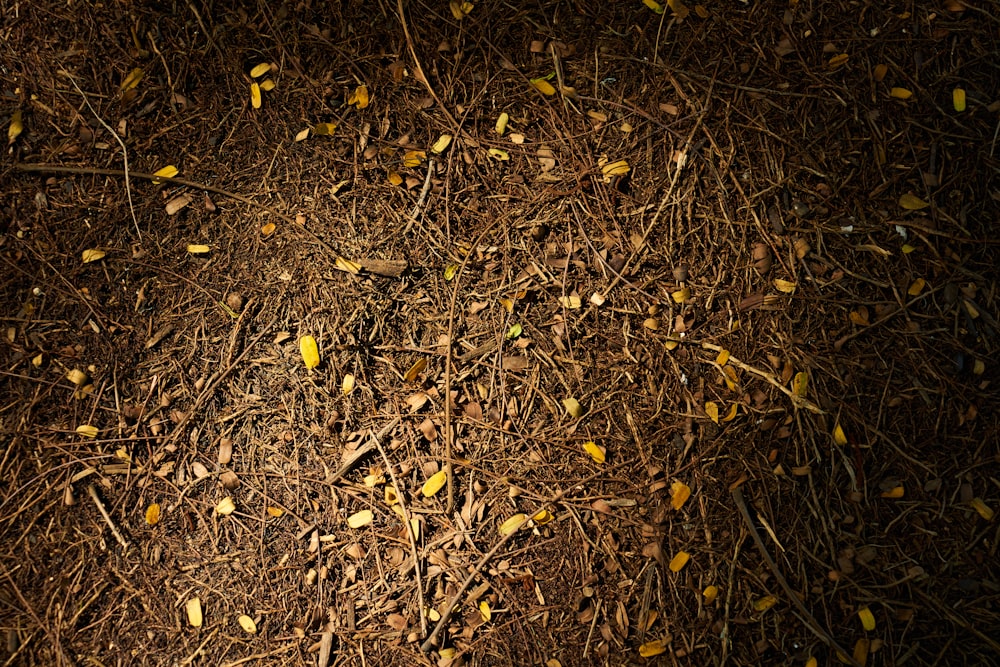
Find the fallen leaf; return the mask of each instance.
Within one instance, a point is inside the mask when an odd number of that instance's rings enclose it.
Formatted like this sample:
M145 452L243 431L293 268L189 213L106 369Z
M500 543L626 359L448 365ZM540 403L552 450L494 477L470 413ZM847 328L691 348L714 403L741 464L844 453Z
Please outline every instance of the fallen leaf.
M610 183L616 176L623 176L629 173L630 167L627 161L623 159L605 164L602 168L603 179L605 183Z
M848 444L848 440L844 431L838 422L835 427L833 433L833 437L836 444L840 446L845 446Z
M336 123L317 123L313 129L313 133L319 136L328 136L334 134L336 129L337 125Z
M439 154L446 150L451 143L453 138L452 135L446 134L442 134L432 147L431 152Z
M394 186L398 186L402 184L404 179L398 172L390 170L387 177L390 184Z
M264 236L269 236L275 232L277 226L273 223L269 222L264 224L261 228L261 234Z
M447 479L447 470L440 470L429 478L427 480L422 486L421 491L424 497L432 497L446 485Z
M674 510L679 510L691 496L691 489L687 484L678 481L671 484L671 504Z
M362 510L348 517L347 522L350 528L357 529L366 526L372 522L374 517L372 510Z
M881 82L885 77L888 71L888 67L884 64L878 64L874 69L873 75L876 82Z
M583 443L583 449L592 459L595 463L602 464L606 461L606 448L599 446L594 441L588 441Z
M691 296L690 288L684 287L671 293L671 296L674 301L679 304L682 304L689 300Z
M260 83L260 89L265 92L271 91L276 87L276 83L271 79L267 79Z
M917 278L910 286L907 291L908 295L913 296L918 296L926 285L926 281L922 278Z
M771 595L767 595L755 601L753 606L756 611L761 612L765 611L773 607L777 602L777 598Z
M90 425L81 425L76 428L75 432L84 437L93 439L97 437L98 431L97 427Z
M299 341L300 353L307 369L314 369L320 364L320 357L317 342L314 337L310 335L306 335L301 337Z
M144 72L142 68L134 68L124 79L120 87L121 91L127 91L136 88L139 83L144 76Z
M88 249L83 251L82 256L82 262L86 264L102 259L107 255L103 250L95 249Z
M663 654L667 650L663 640L655 640L642 644L639 648L639 653L641 657L652 657Z
M499 115L494 128L496 133L500 135L504 134L507 128L509 121L509 116L505 111Z
M719 406L714 402L710 401L705 403L704 408L706 414L714 423L719 424Z
M187 600L185 607L189 623L193 627L201 627L203 623L203 612L200 598L196 597Z
M284 515L285 512L282 508L273 506L269 506L265 509L268 515L274 518L279 518Z
M423 357L420 358L408 369L404 375L404 381L409 382L415 382L419 376L427 367L427 359Z
M990 521L994 518L995 514L994 510L987 505L982 499L977 497L971 500L970 504L981 517L986 521Z
M720 366L725 366L730 358L730 351L723 349L718 354L716 358L715 363Z
M643 4L655 13L658 14L663 14L664 10L663 6L659 3L654 0L643 0Z
M899 87L893 87L890 92L890 96L897 99L904 100L910 99L913 95L912 91L905 88Z
M532 520L537 526L545 525L553 519L553 515L547 510L543 509L536 513L532 516Z
M403 157L403 166L407 168L413 168L419 166L426 158L426 154L424 151L410 150L405 153Z
M866 606L858 610L858 615L862 623L863 629L869 632L875 630L876 624L874 616L868 607Z
M502 536L507 536L516 530L526 520L527 516L521 512L513 515L502 523L499 528L499 531Z
M254 79L258 78L269 72L271 68L269 63L261 63L252 68L250 72L250 77Z
M252 618L247 615L242 615L238 617L238 622L242 629L249 634L256 634L257 630L256 624Z
M154 526L160 521L160 505L157 503L152 503L147 508L145 514L145 520L148 525Z
M262 99L260 87L257 82L252 82L250 85L251 100L251 104L254 109L260 109L262 105Z
M233 513L236 508L232 497L228 496L218 502L215 508L216 513L223 516L227 516Z
M734 420L738 413L738 403L733 403L725 416L719 420L723 423L728 423Z
M493 148L488 149L488 154L499 161L508 161L510 157L508 152L501 149Z
M368 89L366 85L360 85L355 88L350 95L347 102L348 105L354 105L359 109L365 109L369 104L370 98Z
M542 94L548 96L554 95L556 91L554 87L544 78L530 79L531 85Z
M480 602L479 607L480 616L483 622L489 622L492 617L492 612L490 607L488 603L484 600Z
M792 294L796 291L797 283L781 279L775 279L773 283L776 289L777 289L781 292L788 294Z
M850 311L849 316L849 320L853 323L860 326L867 326L870 324L869 319L869 313L867 307L862 307L859 309Z
M679 551L671 560L668 567L673 572L678 572L686 566L690 559L690 554L684 551Z
M465 2L461 0L450 0L449 5L450 10L453 16L457 20L461 20L473 11L474 5L470 2Z
M189 244L186 249L188 253L197 255L200 254L206 254L210 252L212 248L208 245L202 244Z
M523 332L523 326L519 323L514 323L509 329L505 336L505 340L512 340L518 338Z
M841 53L832 57L827 64L829 69L833 70L838 68L845 64L849 60L849 55L845 53Z
M584 409L577 399L573 398L562 399L562 404L569 415L575 419L581 418L584 413Z
M154 177L158 177L173 178L179 173L178 169L173 165L169 165L160 169L153 173ZM158 179L153 177L152 181L155 184L159 184L163 182Z
M702 594L705 600L705 604L711 604L717 597L718 593L718 589L715 585L710 585L704 589Z
M689 9L679 0L667 0L667 4L679 20L685 19L689 14Z
M22 113L20 109L16 109L12 115L8 129L8 145L13 144L18 137L23 131Z
M799 372L794 377L792 381L792 390L794 395L800 397L805 397L807 393L808 389L809 376L807 372Z
M354 390L356 381L354 374L345 374L342 383L341 390L343 395L347 396Z
M306 128L296 133L294 140L296 142L300 142L308 138L310 132L310 128Z
M920 210L929 207L929 203L910 193L905 193L900 198L898 203L904 210Z

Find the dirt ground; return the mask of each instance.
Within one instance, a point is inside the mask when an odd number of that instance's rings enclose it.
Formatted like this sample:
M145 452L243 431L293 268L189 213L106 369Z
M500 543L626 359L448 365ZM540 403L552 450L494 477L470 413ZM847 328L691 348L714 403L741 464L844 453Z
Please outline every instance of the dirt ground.
M1000 446L997 380L1000 81L1000 8L987 0L918 3L790 2L481 2L107 3L8 0L0 4L0 118L9 141L0 165L0 619L0 665L945 665L1000 665Z

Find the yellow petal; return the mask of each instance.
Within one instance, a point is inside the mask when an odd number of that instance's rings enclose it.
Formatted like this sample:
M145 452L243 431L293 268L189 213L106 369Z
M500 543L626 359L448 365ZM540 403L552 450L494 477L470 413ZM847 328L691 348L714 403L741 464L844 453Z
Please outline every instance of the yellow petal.
M535 524L540 526L544 525L552 520L553 516L549 511L543 509L536 513L532 516L532 520Z
M991 521L995 515L995 512L988 506L985 503L981 498L973 498L970 502L971 505L984 520Z
M705 403L704 408L706 414L714 423L719 424L719 406L714 402L710 401Z
M268 506L266 509L267 514L274 518L280 518L286 512L282 508L273 506Z
M104 251L97 249L88 249L83 251L82 255L82 259L83 263L88 263L100 260L106 256L106 253Z
M679 551L672 559L669 564L669 569L673 572L678 572L686 566L690 559L690 554L684 551Z
M898 203L904 210L920 210L929 207L929 203L910 193L906 193L901 196Z
M876 626L876 622L874 616L867 605L858 610L858 615L862 623L864 630L869 631L873 631Z
M691 490L689 486L682 482L673 482L671 485L671 504L674 510L679 510L691 496Z
M441 470L436 473L426 480L421 489L421 493L426 497L432 497L446 485L447 479L447 470Z
M418 151L412 150L406 152L403 157L403 165L407 168L413 168L419 166L426 158L426 153L423 151Z
M725 366L728 361L730 357L730 351L723 349L718 354L715 361L719 366Z
M249 634L256 634L257 630L256 624L252 618L246 615L242 615L238 617L238 622L242 629Z
M196 597L188 600L185 606L189 624L193 627L201 627L203 623L203 613L200 598Z
M410 367L404 375L404 380L407 382L415 382L419 376L427 367L427 360L425 357L421 357Z
M474 6L471 2L464 2L461 0L450 0L449 4L449 8L454 18L460 21L473 10Z
M506 130L507 126L509 122L509 116L505 111L499 115L497 122L496 120L495 128L496 134L503 135Z
M86 438L96 438L98 431L97 427L90 425L81 425L76 428L75 432Z
M794 282L781 279L775 279L773 282L775 288L784 293L791 294L796 291L797 284Z
M962 112L966 110L966 94L964 89L960 88L955 88L953 91L953 106L956 112Z
M611 182L612 177L625 175L629 173L630 167L627 161L623 159L605 164L602 168L605 182Z
M209 253L211 249L209 245L201 244L189 244L186 249L188 253L193 254L205 254Z
M307 369L312 369L317 367L320 362L320 358L317 341L312 335L307 335L300 338L299 344L301 357Z
M160 516L160 505L157 503L152 503L147 508L145 515L145 520L148 525L154 526L159 522Z
M918 278L911 284L907 291L908 295L913 296L918 296L926 285L926 281L922 278Z
M252 82L250 86L251 98L251 104L254 109L260 109L262 105L262 99L260 87L258 83Z
M535 79L531 79L530 82L533 87L544 95L549 96L554 95L556 91L554 87L544 78L539 78Z
M691 296L691 292L688 287L684 287L671 293L671 296L674 301L679 304L682 304L689 300Z
M481 618L485 622L489 622L492 617L492 613L488 603L485 600L480 602L479 606L479 610Z
M260 63L253 68L250 73L250 77L255 79L260 77L269 72L271 68L269 63Z
M721 422L726 423L730 422L734 420L738 413L738 403L733 403L725 416L720 419Z
M667 4L678 18L682 20L686 18L689 14L689 9L679 0L667 0Z
M274 233L276 229L276 225L270 222L264 224L261 228L261 232L263 236L268 236Z
M754 609L760 612L768 610L777 603L777 598L771 595L767 595L754 602Z
M135 88L144 76L144 72L142 68L134 68L123 81L120 88L123 92Z
M327 136L331 135L335 132L337 125L336 123L319 123L314 126L313 131L317 136Z
M643 4L657 14L663 14L664 10L663 6L659 3L654 0L643 0Z
M839 423L835 427L833 433L833 437L836 444L840 446L845 446L848 444L848 440L844 431Z
M642 644L639 648L639 653L641 657L653 657L665 653L666 647L663 640L655 640Z
M337 257L335 261L335 267L342 271L356 275L361 271L361 265L352 261L346 259L342 257Z
M573 398L562 399L563 405L569 415L574 418L580 418L584 413L584 409L577 399Z
M453 137L449 134L442 134L432 147L431 152L439 154L446 150L451 143Z
M260 83L260 90L267 92L272 90L276 87L276 83L271 79L267 79Z
M372 510L362 510L348 517L347 522L349 526L354 529L360 528L366 526L372 522L374 517Z
M177 168L173 165L169 165L156 171L153 175L156 176L168 178L172 178L179 173ZM153 183L158 184L162 182L157 178L152 179Z
M390 170L387 177L390 184L394 186L398 186L402 184L404 179L402 177L398 172Z
M719 592L717 586L711 585L704 589L702 594L705 600L705 604L711 604L717 597Z
M20 109L14 111L13 115L12 115L8 129L8 143L12 144L23 131L22 113Z
M912 91L905 88L899 87L893 87L890 92L891 97L898 99L905 100L910 99L913 95Z
M517 513L506 520L499 526L499 531L502 536L507 536L516 530L526 519L526 515L522 513Z
M806 372L798 372L793 379L792 390L795 396L801 397L805 397L808 390L809 374Z
M356 380L354 374L346 374L342 381L342 385L341 390L343 395L348 395L352 392L355 387Z
M492 157L500 161L508 161L510 158L508 152L501 149L493 148L488 149L488 154Z
M885 77L888 71L888 67L884 64L878 64L874 69L874 78L876 82L881 82Z
M602 464L606 461L606 450L592 441L583 442L583 450L592 458L595 463Z
M227 496L218 503L215 508L216 513L223 516L227 516L233 513L236 508L232 497Z

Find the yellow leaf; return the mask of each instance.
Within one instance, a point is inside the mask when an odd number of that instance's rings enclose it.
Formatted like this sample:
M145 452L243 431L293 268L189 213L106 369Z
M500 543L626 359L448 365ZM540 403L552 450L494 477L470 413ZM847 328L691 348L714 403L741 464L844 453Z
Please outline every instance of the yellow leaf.
M348 517L347 522L350 528L357 529L366 526L372 522L374 517L372 510L363 510L358 512L357 512Z
M915 251L916 249L915 247L909 244L904 244L901 248L903 254L909 254Z
M98 429L94 426L90 425L80 425L74 431L84 437L92 439L96 437L98 433Z
M777 598L771 595L767 595L754 602L754 609L759 612L762 612L767 610L774 606L777 602Z
M659 3L654 0L643 0L643 4L657 14L663 14L664 10L663 6Z
M190 244L186 247L188 253L193 254L205 254L209 253L211 249L210 246L203 244Z
M274 518L280 518L285 512L282 508L273 506L267 506L266 509L267 514Z
M718 354L716 358L715 363L721 366L725 366L731 356L728 350L722 349Z
M602 464L606 461L606 448L599 446L594 441L588 441L583 444L583 450L592 458L595 463Z
M153 176L156 176L168 178L172 178L179 173L177 168L173 165L169 165L154 172ZM159 184L163 182L156 178L155 178L151 180L155 184Z
M152 503L147 508L145 515L145 520L148 525L154 526L159 522L160 516L160 505L157 503Z
M805 397L808 390L809 376L808 372L803 371L796 374L793 379L792 390L794 395L800 397Z
M686 566L690 559L690 554L684 551L679 551L672 559L669 564L669 569L673 572L678 572Z
M735 370L732 366L724 366L723 371L724 379L728 389L732 391L736 390L738 383L738 377Z
M301 336L299 343L300 351L304 364L307 369L314 369L320 364L320 358L317 341L312 335Z
M719 591L717 587L712 584L704 589L702 594L705 600L705 604L711 604L717 597Z
M995 515L994 510L985 504L985 502L979 497L971 499L970 504L983 519L987 521L991 521Z
M838 422L835 427L833 433L833 437L836 444L840 446L845 446L848 444L848 440L844 431Z
M832 70L838 68L846 63L849 57L849 55L845 53L841 53L832 57L828 62L828 68Z
M335 131L337 126L336 123L319 123L314 126L313 131L317 136L327 136L332 135Z
M663 640L655 640L642 644L639 648L639 653L641 657L652 657L666 653L666 647Z
M338 256L335 261L335 267L342 271L356 275L361 271L362 265Z
M983 375L985 371L985 364L982 360L978 359L974 361L973 370L973 374L977 376Z
M499 531L502 536L507 536L513 532L526 521L527 516L522 513L517 513L506 520L499 526Z
M775 279L773 283L776 289L777 289L781 292L788 294L792 294L796 291L797 283L781 279Z
M818 667L818 660L814 657L809 657L804 667Z
M881 82L885 77L888 71L888 67L884 64L878 64L874 69L874 78L876 82Z
M679 0L667 0L667 4L678 18L682 20L686 18L689 14L689 9Z
M235 504L232 497L227 496L218 503L215 508L215 512L220 515L225 516L231 515L236 510Z
M392 186L398 186L402 184L404 179L402 177L398 172L390 170L387 177L389 182Z
M97 249L88 249L83 251L82 255L82 259L83 263L89 263L100 260L106 256L106 253L104 251Z
M446 485L447 479L447 470L440 470L429 478L427 480L422 486L421 491L424 497L432 497Z
M956 112L962 112L966 110L966 94L964 89L960 88L955 88L953 91L953 106Z
M452 141L452 135L448 134L442 134L432 147L431 151L436 154L439 154L446 150Z
M426 158L426 153L423 151L410 150L405 153L403 157L403 165L407 168L413 168L419 166Z
M730 422L736 418L738 411L738 403L733 403L725 416L721 418L720 422L726 423Z
M858 615L861 621L864 630L869 631L875 630L876 624L875 618L867 605L858 610Z
M691 298L691 292L689 287L684 287L671 293L671 296L674 301L679 304L683 304Z
M910 193L906 193L901 196L898 203L904 210L920 210L926 208L931 205L929 203Z
M680 340L674 336L677 336L673 334L664 342L664 347L669 351L676 349L680 344Z
M360 85L355 88L350 95L347 101L348 105L356 105L358 109L365 109L369 104L370 98L368 89L366 85Z
M342 385L341 390L343 395L349 395L354 389L356 380L354 374L345 374L345 375L342 381Z
M863 307L857 311L853 310L849 312L849 320L853 323L860 326L869 326L869 318L867 308Z
M252 618L247 615L242 615L238 617L238 622L242 629L249 634L256 634L257 630L256 624Z
M17 137L22 133L23 129L22 113L20 109L14 111L13 115L12 115L8 130L8 144L13 144Z
M203 623L203 613L200 598L197 597L187 600L185 607L189 623L193 627L201 627Z
M530 79L530 82L533 87L544 95L549 96L554 95L556 91L554 87L544 78Z
M269 236L275 232L277 226L273 223L269 222L264 224L261 228L261 234L264 236Z
M719 406L714 402L710 401L705 403L704 408L706 414L714 423L719 424Z
M926 285L926 281L922 278L918 278L911 284L907 291L908 295L913 296L918 296Z
M492 617L492 613L488 603L484 600L480 602L479 607L480 616L483 622L489 622Z
M854 660L863 667L866 665L870 647L870 643L868 639L862 638L857 641L854 648L853 655Z
M445 267L444 273L444 279L447 281L451 281L455 276L459 268L458 264L452 263Z
M569 296L563 296L559 297L560 304L567 309L579 309L582 303L580 297L575 295L571 295Z
M272 90L276 87L276 83L271 79L267 79L260 83L260 90L267 92Z
M573 398L562 399L562 404L569 415L574 418L580 418L584 413L584 409L577 399Z
M254 67L250 72L250 77L254 79L258 78L269 72L271 68L269 63L260 63Z
M535 524L540 526L546 524L552 520L553 516L549 511L543 509L536 513L532 516L532 520Z
M474 6L471 2L464 2L461 0L450 0L449 5L450 10L454 18L460 21L473 10Z
M509 154L505 151L501 149L493 148L488 149L488 154L492 157L500 161L508 161L510 158Z
M502 306L509 314L513 312L514 306L514 301L511 299L503 297L499 298L499 302Z
M610 183L615 176L623 176L629 173L630 167L627 161L623 159L605 164L602 168L603 179L606 183Z
M509 116L506 112L502 112L499 116L496 122L495 127L495 132L500 135L503 135L507 128L509 121Z
M310 128L305 128L296 134L294 141L296 142L300 142L308 138L310 132Z
M89 378L86 372L76 369L72 369L67 373L66 378L72 383L78 387L81 387L85 385Z
M252 82L250 86L251 98L251 104L254 109L260 109L262 105L262 99L260 87L258 83Z
M427 359L422 357L417 360L407 371L404 375L404 380L407 382L415 382L419 376L427 367Z
M910 99L913 95L912 91L905 88L899 87L893 87L890 92L891 97L898 99L905 100Z
M680 481L671 483L671 504L674 510L679 510L691 496L691 490L689 486Z
M882 493L881 497L889 499L898 499L904 497L905 493L905 488L901 485L899 485L894 487L889 490Z
M134 68L124 79L120 87L121 91L125 91L130 90L136 87L144 76L144 72L142 68Z

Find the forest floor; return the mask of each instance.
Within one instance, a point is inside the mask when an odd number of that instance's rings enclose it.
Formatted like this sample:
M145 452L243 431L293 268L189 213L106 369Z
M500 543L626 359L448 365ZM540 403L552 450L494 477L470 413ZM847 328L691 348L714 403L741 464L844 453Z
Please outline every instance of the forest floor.
M0 619L0 665L863 665L1000 664L1000 539L999 243L1000 13L992 2L675 2L411 3L377 2L215 3L93 2L0 2L0 120L8 140L0 166Z

